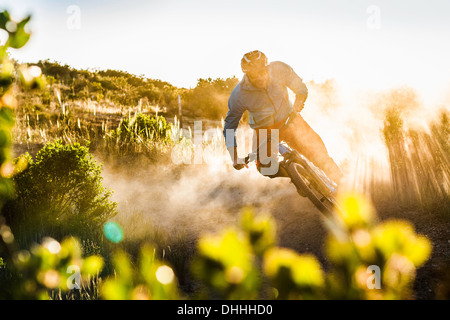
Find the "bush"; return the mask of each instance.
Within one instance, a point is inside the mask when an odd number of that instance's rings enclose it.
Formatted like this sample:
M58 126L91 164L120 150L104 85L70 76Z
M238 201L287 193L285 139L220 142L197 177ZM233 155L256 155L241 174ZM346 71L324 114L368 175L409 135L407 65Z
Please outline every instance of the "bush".
M186 106L183 110L189 112L187 113L198 117L202 117L214 120L219 120L228 112L228 106L227 102L232 91L239 81L235 76L230 78L224 79L219 78L214 80L210 78L206 79L199 79L196 87L185 93Z
M16 165L26 168L12 178L15 185L16 198L6 203L3 213L13 231L19 235L35 236L39 234L49 235L60 239L64 234L69 233L73 235L84 235L88 232L98 233L103 223L109 218L115 215L117 204L109 199L112 192L102 186L101 165L97 164L92 155L88 152L88 148L77 144L64 144L59 140L53 143L48 143L36 156L35 162L28 153L15 160Z
M131 142L145 140L167 140L170 136L171 125L169 124L163 116L155 116L155 117L147 115L141 113L137 113L135 117L131 118L124 118L115 132L120 142Z
M118 127L105 135L105 141L110 154L114 153L120 156L126 156L132 154L136 154L144 152L151 159L155 159L160 153L164 153L172 142L171 135L173 126L162 116L156 116L146 115L142 113L138 113L133 117L129 117L122 119Z

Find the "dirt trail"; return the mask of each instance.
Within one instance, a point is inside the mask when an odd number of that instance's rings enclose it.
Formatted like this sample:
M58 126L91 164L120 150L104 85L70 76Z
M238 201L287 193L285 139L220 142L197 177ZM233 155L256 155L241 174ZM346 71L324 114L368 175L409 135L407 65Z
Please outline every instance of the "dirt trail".
M108 167L106 163L103 172L104 184L114 190L113 199L119 203L120 214L117 218L123 222L126 228L130 227L136 236L136 228L140 229L146 223L155 227L170 229L173 232L189 232L197 235L202 232L218 230L228 225L235 225L242 207L250 204L257 211L269 212L278 217L277 222L281 223L280 228L285 224L291 224L297 217L295 211L314 211L312 205L298 197L294 186L286 179L280 179L274 180L261 176L254 168L242 170L238 172L228 166L215 167L199 165L176 166L172 165L157 165L138 170L134 167L119 171L115 168ZM140 226L136 225L138 219Z
M131 166L125 169L118 170L105 163L103 173L104 185L114 190L113 199L119 203L119 214L117 218L136 236L147 229L145 225L166 229L172 232L188 232L195 235L207 231L215 231L229 225L235 225L242 208L249 204L257 211L271 213L276 220L280 241L283 245L299 249L312 247L312 239L321 238L324 233L320 219L320 214L308 200L298 196L294 186L287 178L269 179L259 174L254 167L237 171L229 166L187 165L183 166L165 165L155 165L145 168L136 169L138 166ZM295 245L301 243L300 247Z
M253 168L237 171L226 165L192 165L176 166L170 163L149 166L141 165L134 165L118 170L106 162L103 171L104 185L114 190L113 199L119 203L119 215L115 218L124 228L126 237L139 240L155 237L155 233L171 237L187 239L193 245L200 234L217 231L227 226L236 225L242 208L249 204L258 212L269 212L274 217L277 226L278 244L284 247L291 248L300 253L310 253L317 257L326 269L327 264L324 254L324 244L327 232L323 224L321 214L308 199L300 197L287 178L270 179L262 176ZM416 284L416 297L420 299L433 299L442 270L449 266L449 221L430 213L426 215L404 210L391 202L376 203L379 219L399 218L411 221L418 232L427 235L433 243L433 253L431 258L423 268L419 269Z

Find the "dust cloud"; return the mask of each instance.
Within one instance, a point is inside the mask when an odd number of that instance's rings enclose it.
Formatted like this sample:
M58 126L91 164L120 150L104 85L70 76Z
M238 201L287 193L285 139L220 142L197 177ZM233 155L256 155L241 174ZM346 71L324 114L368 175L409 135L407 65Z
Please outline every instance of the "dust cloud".
M203 164L184 164L176 165L168 162L143 168L123 170L110 168L105 164L103 172L104 184L114 191L112 199L119 203L119 215L114 219L123 226L125 233L134 238L143 239L157 231L161 233L169 232L173 235L185 236L188 234L194 236L206 231L214 231L230 225L235 225L241 210L244 206L250 205L255 208L270 212L271 206L279 197L296 195L295 187L285 179L272 180L259 174L256 169L251 167L238 171L229 166L222 164L211 165Z
M254 166L239 171L233 170L225 150L215 161L202 164L174 164L170 155L155 164L131 162L126 169L119 169L105 161L103 171L104 185L114 190L112 199L119 203L119 214L114 219L122 225L128 238L143 239L168 232L172 236L196 236L201 233L214 231L228 225L235 225L243 206L252 206L257 211L268 212L276 217L280 236L302 244L308 249L308 238L323 234L319 213L308 200L299 196L294 187L286 178L270 179L257 172ZM310 94L302 114L305 119L324 141L329 153L342 168L345 176L341 189L357 189L364 192L374 180L390 181L389 157L383 140L382 131L385 111L390 108L400 108L406 124L413 126L425 125L438 108L426 108L415 90L407 87L402 87L380 92L369 92L347 93L333 79L321 83L308 82ZM303 242L298 242L299 233L304 235ZM296 229L288 229L296 220Z

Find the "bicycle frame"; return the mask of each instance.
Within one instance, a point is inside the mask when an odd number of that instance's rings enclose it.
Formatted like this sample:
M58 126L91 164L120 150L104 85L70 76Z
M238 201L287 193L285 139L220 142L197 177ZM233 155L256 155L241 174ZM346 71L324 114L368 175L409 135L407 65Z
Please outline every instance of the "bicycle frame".
M256 151L250 153L244 159L246 165L251 161L257 161L260 150L264 147L262 156L271 161L276 160L278 166L276 172L270 174L266 174L262 171L266 169L272 170L272 162L269 167L264 166L265 162L260 162L261 166L257 169L262 174L270 178L283 177L290 178L292 183L296 186L298 192L301 196L306 197L328 218L333 217L333 210L340 210L335 198L337 191L337 184L327 177L326 174L298 151L292 148L284 141L273 141L272 147L276 144L276 148L270 150L270 157L267 157L267 146L269 142L273 140L271 132L269 132L264 142L257 146ZM289 117L282 126L282 127L289 123Z
M309 178L310 183L314 184L317 189L321 190L327 196L331 196L337 192L337 184L330 180L322 170L316 166L309 160L299 152L297 150L293 149L284 141L276 141L277 145L277 154L272 154L272 159L277 158L279 168L276 175L268 176L272 178L277 177L289 177L286 171L286 168L292 160L301 165L301 175L304 177ZM245 159L246 164L257 159L261 148L265 147L272 138L271 134L269 133L266 140L257 147L256 151L250 153ZM314 174L310 171L313 170ZM280 168L282 169L280 173Z

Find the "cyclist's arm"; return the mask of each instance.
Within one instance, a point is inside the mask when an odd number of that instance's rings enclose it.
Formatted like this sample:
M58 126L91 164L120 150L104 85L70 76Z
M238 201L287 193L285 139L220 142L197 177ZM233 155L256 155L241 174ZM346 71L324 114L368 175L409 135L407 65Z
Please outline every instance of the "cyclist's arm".
M308 90L305 84L302 79L298 76L290 66L282 62L277 62L277 66L285 83L285 85L295 93L296 97L294 104L294 110L299 111L303 108L304 103L308 96Z
M293 105L293 109L294 111L299 112L304 108L304 104L307 98L307 95L301 94L297 94Z
M246 110L244 106L237 101L231 96L228 102L228 106L229 110L224 121L224 127L223 132L225 139L226 146L231 158L233 161L233 165L236 169L240 169L241 167L238 162L240 162L237 155L237 145L235 136L235 132L238 126L243 114Z

